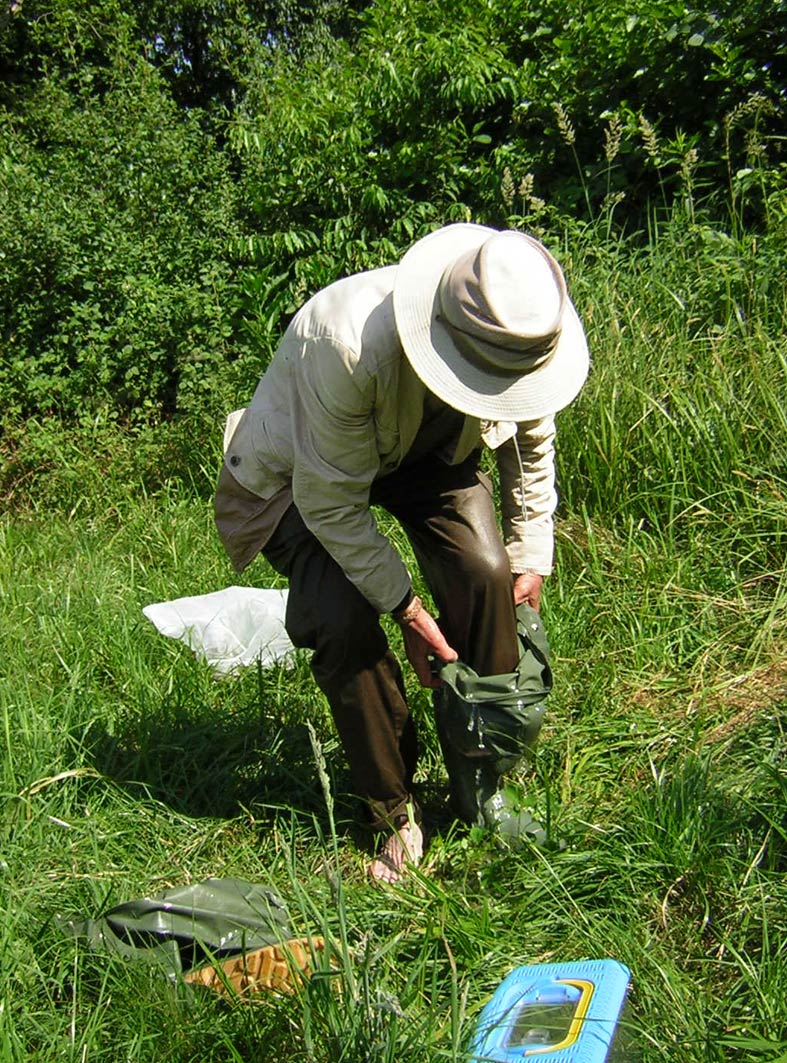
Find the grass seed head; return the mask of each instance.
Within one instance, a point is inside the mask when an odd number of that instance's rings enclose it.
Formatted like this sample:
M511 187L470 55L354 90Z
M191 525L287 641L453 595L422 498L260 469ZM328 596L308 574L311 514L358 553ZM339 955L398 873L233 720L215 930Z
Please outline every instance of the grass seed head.
M510 168L505 167L501 181L501 196L506 207L510 209L512 205L515 193L514 180Z
M619 152L622 134L622 121L619 114L612 115L604 132L604 138L605 142L604 151L607 161L611 162L616 158Z
M570 146L574 145L576 138L575 131L568 114L562 104L558 102L553 105L560 134L565 143Z
M646 152L649 157L656 162L658 162L660 155L659 141L656 132L654 128L644 115L639 115L639 126Z

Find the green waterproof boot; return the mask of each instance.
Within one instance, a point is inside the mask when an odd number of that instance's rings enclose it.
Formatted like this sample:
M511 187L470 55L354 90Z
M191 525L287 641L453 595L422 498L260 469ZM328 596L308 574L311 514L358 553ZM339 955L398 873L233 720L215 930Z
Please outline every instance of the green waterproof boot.
M517 610L520 659L514 672L497 676L481 676L460 661L445 665L441 670L442 686L435 692L434 701L437 728L449 778L452 805L457 815L468 825L488 828L510 843L529 841L543 845L548 841L544 829L501 784L502 776L513 769L535 745L541 726L545 698L552 686L548 644L539 614L523 604Z

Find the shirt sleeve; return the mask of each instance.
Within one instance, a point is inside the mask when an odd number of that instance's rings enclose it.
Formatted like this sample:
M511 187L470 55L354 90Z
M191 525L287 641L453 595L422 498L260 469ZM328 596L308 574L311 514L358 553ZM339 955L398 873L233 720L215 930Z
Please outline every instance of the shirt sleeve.
M554 540L553 519L556 503L554 450L555 428L554 417L550 416L541 420L520 423L514 436L501 445L495 452L500 476L501 505L504 541L513 572L531 570L546 576L552 571Z
M388 539L379 532L369 502L371 485L380 468L375 429L376 379L364 371L349 351L332 338L305 339L293 356L292 422L295 449L293 468L293 498L305 523L358 589L380 613L392 610L403 600L411 586L411 578L401 558Z

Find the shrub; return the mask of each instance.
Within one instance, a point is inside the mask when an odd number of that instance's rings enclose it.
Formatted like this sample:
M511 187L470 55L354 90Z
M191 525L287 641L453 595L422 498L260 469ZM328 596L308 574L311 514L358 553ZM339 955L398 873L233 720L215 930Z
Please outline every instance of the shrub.
M150 65L140 60L115 65L100 96L94 93L90 67L76 80L54 74L41 83L18 114L0 116L2 168L0 227L0 315L4 353L0 368L0 394L6 414L58 411L66 415L110 403L123 417L144 418L197 403L221 366L239 352L234 336L238 306L235 263L229 248L238 231L235 188L222 153L192 115L179 114Z

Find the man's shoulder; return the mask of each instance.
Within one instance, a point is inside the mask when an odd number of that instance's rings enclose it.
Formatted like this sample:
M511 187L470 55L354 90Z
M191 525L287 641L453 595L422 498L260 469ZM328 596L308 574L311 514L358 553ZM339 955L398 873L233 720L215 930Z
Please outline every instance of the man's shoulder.
M304 305L293 320L292 327L299 339L304 341L324 339L339 344L358 359L374 362L381 358L396 356L399 350L394 318L392 293L397 266L389 266L346 277L322 289Z
M367 294L370 298L383 298L392 292L398 266L390 265L349 275L335 281L321 289L304 306L304 310L311 304L318 306L325 302L341 302L348 298L362 297Z

